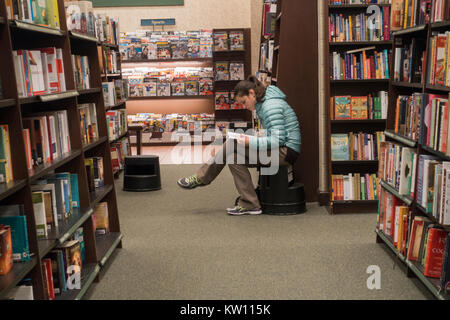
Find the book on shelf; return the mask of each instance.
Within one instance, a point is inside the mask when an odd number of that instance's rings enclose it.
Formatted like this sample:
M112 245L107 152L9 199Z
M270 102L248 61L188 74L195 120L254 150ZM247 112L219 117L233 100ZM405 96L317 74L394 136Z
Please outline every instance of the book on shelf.
M68 121L67 110L63 110L54 112L42 113L28 116L23 118L23 126L27 131L26 137L30 139L25 141L25 145L31 150L31 159L29 156L28 159L28 167L37 167L45 163L50 163L55 160L61 158L71 150L71 145ZM30 159L33 163L29 163Z
M95 191L95 189L99 188L104 186L104 167L103 158L101 157L93 157L89 158L85 158L85 165L87 170L89 170L90 174L93 178L94 184L94 189L91 191Z
M102 64L104 68L104 72L107 74L118 74L121 72L120 67L120 53L115 50L108 47L103 47L102 50L102 56L103 62Z
M410 43L406 44L401 47L396 47L395 50L394 73L394 81L399 82L418 83L422 83L424 76L423 72L425 67L425 59L426 43L423 39L417 38L412 38Z
M415 1L409 0L392 0L391 11L392 9L391 18L391 30L396 31L409 28L416 26L422 25L430 22L431 6L435 0L419 0Z
M80 123L82 142L85 145L90 143L94 141L99 138L98 131L97 121L96 106L93 102L88 104L82 104L78 106L79 113L80 117Z
M449 293L450 291L450 252L449 254L450 248L450 234L448 234L446 239L446 243L445 245L443 261L442 266L442 272L440 282L440 289L444 292Z
M418 141L419 137L420 122L420 111L423 107L424 99L424 95L420 93L415 93L411 96L399 95L396 100L395 117L395 121L394 130L397 134L415 141Z
M0 224L0 276L4 276L10 272L13 266L13 251L12 247L11 228L8 226Z
M27 225L27 221L23 205L0 205L0 224L9 226L11 230L12 245L13 257L13 262L24 262L30 260L30 251L28 237Z
M210 78L201 78L199 81L199 95L204 96L210 96L214 94L213 89L213 80Z
M416 177L415 176L417 165L417 152L412 148L404 147L398 144L389 142L380 142L380 148L378 149L384 152L379 154L379 168L383 168L380 178L395 189L400 194L413 199L414 194Z
M157 85L157 96L160 97L167 97L171 96L170 87L170 83L168 82L158 82Z
M448 32L443 33L433 32L430 38L429 42L429 52L427 80L427 84L441 86L450 86L450 70L449 72L450 62L448 48L450 44L450 32L446 31Z
M217 91L215 95L215 110L228 110L230 109L230 105L229 92L223 91Z
M369 119L373 120L380 119L386 119L387 115L388 95L386 91L379 91L379 92L365 96L335 96L330 98L330 106L331 120L361 120Z
M74 72L75 86L78 90L89 89L91 88L90 83L90 76L89 61L87 56L72 55L72 64Z
M58 4L58 0L44 0L38 1L22 0L18 0L10 1L6 1L7 14L7 18L11 20L13 19L57 29L61 28L60 27L60 21Z
M11 150L10 135L9 126L5 124L0 126L0 183L8 183L14 180L12 157Z
M390 50L386 49L378 51L375 47L368 47L366 48L357 49L344 52L333 51L330 57L331 61L330 68L330 76L332 80L357 80L380 79L389 79L389 68Z
M45 206L44 193L45 192L33 192L32 195L33 208L35 217L35 222L37 234L38 239L45 239L47 236L48 232Z
M184 82L185 95L188 96L196 96L199 94L198 85L198 81L196 81L188 80Z
M109 141L115 140L128 131L127 116L126 109L122 109L118 110L111 110L106 112L106 121L108 132Z
M66 91L66 86L64 72L64 66L62 53L62 49L53 47L30 50L17 50L13 51L13 58L18 92L20 97L26 97Z
M383 27L374 27L372 24L371 15L367 13L351 14L337 13L329 15L329 42L353 42L376 41L387 41L391 39L390 34L390 7L382 7L381 10L379 20L375 22Z
M275 29L275 22L277 10L277 3L273 3L272 1L265 1L263 5L263 11L262 36L265 37L270 37L274 35Z
M377 192L378 180L376 174L362 173L348 173L350 174L340 175L339 174L331 176L332 193L332 201L349 201L372 200L377 200Z
M355 133L351 132L347 134L331 134L331 147L332 161L343 161L364 160L368 161L373 160L378 160L379 149L380 143L384 141L384 132L376 132L375 134L361 133Z
M110 232L109 222L108 203L106 202L103 202L99 203L95 206L93 215L95 215L96 223L96 229L95 231L96 235L104 235Z
M118 171L124 168L125 162L125 157L131 155L131 148L128 140L126 137L116 142L111 144L111 156L114 169L114 171Z

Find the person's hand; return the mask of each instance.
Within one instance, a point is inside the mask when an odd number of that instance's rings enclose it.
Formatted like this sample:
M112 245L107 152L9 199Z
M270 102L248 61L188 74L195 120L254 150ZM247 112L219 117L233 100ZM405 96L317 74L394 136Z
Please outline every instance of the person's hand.
M237 140L237 141L239 144L243 144L247 147L249 146L250 142L249 137L245 135L241 134Z

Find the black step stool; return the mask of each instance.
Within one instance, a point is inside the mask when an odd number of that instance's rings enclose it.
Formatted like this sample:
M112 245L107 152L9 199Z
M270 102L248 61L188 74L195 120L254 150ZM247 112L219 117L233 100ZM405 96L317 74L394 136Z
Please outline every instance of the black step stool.
M125 156L124 175L123 190L133 192L144 192L160 190L161 186L160 168L158 156Z
M263 214L272 215L291 215L302 214L306 212L306 200L304 188L304 185L300 183L295 183L293 175L292 166L281 166L277 174L273 175L261 175L261 171L260 169L258 194L262 209Z

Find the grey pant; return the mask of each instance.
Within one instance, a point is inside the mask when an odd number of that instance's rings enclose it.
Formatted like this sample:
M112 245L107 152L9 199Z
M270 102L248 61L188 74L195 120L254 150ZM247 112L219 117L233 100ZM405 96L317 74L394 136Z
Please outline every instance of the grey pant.
M198 170L197 175L201 182L207 185L211 183L220 173L227 163L233 176L235 185L240 197L239 205L247 209L257 209L261 208L257 194L256 194L249 168L261 166L259 157L258 156L255 163L251 163L248 148L237 148L234 140L229 140L224 143L222 148L218 151L212 159L211 159ZM289 166L290 164L286 160L287 148L282 146L279 150L279 166ZM231 151L227 153L227 148ZM238 164L236 163L244 163L245 164ZM230 147L233 145L232 150Z

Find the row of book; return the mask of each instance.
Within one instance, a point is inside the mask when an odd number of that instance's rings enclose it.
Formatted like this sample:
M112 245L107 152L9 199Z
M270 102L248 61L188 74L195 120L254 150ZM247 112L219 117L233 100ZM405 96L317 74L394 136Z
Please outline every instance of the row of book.
M199 123L200 127L203 131L209 128L214 128L215 118L215 114L208 114L204 113L200 114L180 114L178 113L172 114L139 113L137 114L128 116L128 125L140 125L144 127L156 127L161 129L166 132L171 132L179 130L183 130L194 131L195 123Z
M267 39L273 36L275 31L275 22L277 9L277 5L278 1L276 0L264 0L262 18L263 19L262 24L262 28L261 32L263 37Z
M426 45L425 41L417 38L412 38L411 43L405 45L401 47L395 47L394 74L394 81L398 82L421 83L423 82L424 65L425 61L424 60L425 55Z
M102 85L103 94L104 98L105 106L108 107L114 106L120 102L125 101L128 99L130 91L129 87L129 83L127 79L119 79L109 82L103 82Z
M130 140L126 137L123 138L115 142L110 144L111 155L113 172L117 172L123 169L125 164L125 157L131 155L131 147L129 141Z
M92 1L64 1L66 16L68 30L88 35L97 38L98 41L118 45L120 34L118 21L103 14L96 14L94 11Z
M43 164L50 163L56 159L60 159L71 150L71 144L68 120L67 110L41 113L27 116L23 118L23 133L24 137L28 169L33 169Z
M82 104L78 106L79 113L80 117L80 121L81 135L83 145L86 145L94 141L99 138L98 132L97 117L96 106L93 102L88 104Z
M370 174L350 173L345 175L332 175L332 201L347 201L370 200L377 200L377 191L379 182L378 181L376 174Z
M411 0L392 0L391 11L391 30L394 31L428 23L430 19L431 1L435 0L419 0L415 1Z
M214 67L175 67L167 68L145 67L138 67L124 66L122 73L123 77L130 80L130 84L137 83L143 83L149 81L148 79L156 80L160 82L171 82L176 79L193 80L198 80L202 78L214 78Z
M10 135L9 131L10 129L8 125L4 124L0 124L0 183L8 183L13 181L12 156L11 150Z
M49 27L59 29L60 27L60 21L58 4L57 0L6 0L7 16L10 20L14 19L19 20L26 22Z
M35 220L36 230L38 239L46 239L50 231L58 227L61 222L73 216L74 208L80 208L78 175L67 172L63 173L57 173L38 180L37 183L31 186L33 207Z
M415 93L411 96L399 96L397 100L395 119L395 132L401 135L416 141L420 144L441 152L447 155L450 155L449 145L450 141L449 119L448 96L444 95L438 95L423 93Z
M261 43L260 54L260 58L259 67L260 71L270 72L271 74L273 67L273 62L274 44L274 40L271 39L269 40Z
M450 280L450 261L449 257L450 243L450 234L440 226L432 222L429 218L421 216L412 217L410 208L393 195L388 192L383 190L381 193L377 227L381 231L390 238L395 248L410 261L427 277L439 279L439 287L441 291L445 292L449 290Z
M129 95L132 97L152 97L175 96L208 96L213 95L213 80L210 78L203 78L198 80L190 80L176 79L172 82L159 82L154 79L143 79L144 83L137 83L136 79L130 79L130 90Z
M450 86L450 61L449 57L450 35L448 31L444 33L433 33L430 39L430 44L428 65L427 82L428 84L444 86Z
M122 135L128 131L128 126L126 109L122 109L118 110L111 110L106 112L106 123L107 123L109 142L117 139Z
M419 158L419 169L418 190L416 200L418 205L420 205L426 212L430 214L442 225L450 225L450 208L448 204L449 192L450 187L449 182L450 166L450 162L443 162L437 158L432 156L421 155Z
M418 155L414 148L404 147L398 144L390 142L383 142L380 144L379 163L379 178L396 189L399 194L414 199L416 180L416 170L418 163ZM419 180L420 178L420 172L419 174Z
M17 50L13 51L14 65L18 92L20 97L26 97L66 91L66 84L62 51L60 48L49 47L45 48L30 50Z
M106 74L119 74L121 73L120 62L120 53L113 49L109 47L102 47L101 51L99 47L99 52L100 70ZM101 52L101 56L100 55Z
M359 49L351 50L344 52L333 52L331 56L330 75L331 79L336 80L354 80L377 79L389 79L389 64L390 50L386 49L378 52L375 47L368 47Z
M379 92L365 96L336 96L330 98L331 120L349 120L382 119L387 119L388 95L387 91L379 91Z
M87 175L88 184L88 188L89 192L95 192L97 188L101 188L105 185L104 178L104 162L103 157L91 157L89 158L85 158L85 167Z
M331 153L332 161L343 161L364 160L368 161L373 160L378 160L378 156L380 148L380 143L385 140L384 133L382 132L376 132L375 134L361 133L357 133L349 132L351 133L339 134L331 134Z
M215 110L230 110L245 109L245 106L237 101L234 92L222 91L217 91L215 94Z
M75 86L77 90L89 89L91 88L90 81L90 74L89 61L87 56L72 55L72 64L74 72Z
M372 21L371 15L363 13L351 15L335 14L331 14L329 17L329 42L349 42L372 41L387 41L391 39L390 32L390 7L383 7L381 16L378 20Z

